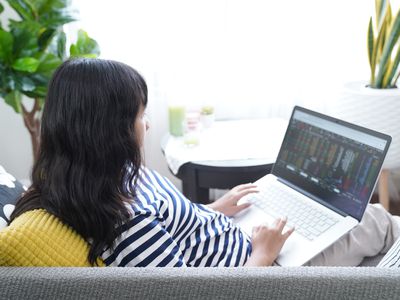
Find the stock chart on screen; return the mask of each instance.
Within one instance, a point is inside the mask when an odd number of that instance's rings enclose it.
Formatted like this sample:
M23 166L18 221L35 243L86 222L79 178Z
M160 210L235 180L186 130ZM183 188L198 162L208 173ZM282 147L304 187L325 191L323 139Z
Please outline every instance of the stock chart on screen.
M376 177L380 170L380 163L383 150L338 134L328 130L297 119L294 119L291 123L276 164L289 172L293 173L316 186L320 189L330 193L340 194L343 197L356 202L360 202L369 197L369 193L374 187Z

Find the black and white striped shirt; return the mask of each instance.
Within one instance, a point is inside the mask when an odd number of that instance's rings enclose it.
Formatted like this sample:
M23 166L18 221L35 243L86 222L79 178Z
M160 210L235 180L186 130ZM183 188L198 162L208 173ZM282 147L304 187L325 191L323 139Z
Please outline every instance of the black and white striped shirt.
M399 268L400 266L400 239L398 239L392 246L390 249L377 266L377 267L390 268Z
M250 238L235 225L230 218L203 205L192 203L181 194L168 179L149 169L143 169L137 181L137 195L134 201L130 206L132 217L121 229L122 233L115 243L115 247L107 250L101 255L107 266L135 266L139 267L152 266L164 267L169 266L186 266L203 267L226 266L243 266L250 254L251 250Z

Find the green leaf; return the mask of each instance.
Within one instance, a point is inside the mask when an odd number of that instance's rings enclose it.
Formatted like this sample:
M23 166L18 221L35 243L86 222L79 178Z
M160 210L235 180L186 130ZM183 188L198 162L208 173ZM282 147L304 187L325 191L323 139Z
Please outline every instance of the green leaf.
M46 74L40 73L41 74L38 73L34 74L33 74L29 77L33 79L37 86L41 86L42 85L47 86L50 80L50 77L52 76L47 76Z
M57 53L58 57L62 60L64 60L66 56L66 35L64 31L61 31L58 36L57 43Z
M14 76L15 75L11 72L7 72L4 77L5 89L12 90L14 90L16 88L16 84Z
M36 85L34 81L30 78L22 73L18 72L15 72L8 74L7 83L9 90L18 90L22 92L27 91L33 91L36 87Z
M43 14L45 12L47 11L43 10L43 8L47 6L53 4L50 2L54 2L51 0L36 0L31 2L37 12L40 14Z
M0 2L0 12L1 14L4 10L4 7Z
M36 71L40 63L36 58L30 57L24 57L16 60L12 66L13 69L18 71L22 71L32 73Z
M38 36L40 35L41 25L35 21L28 21L18 22L14 21L10 23L11 32L14 37L14 42L13 51L14 57L31 57L39 51L38 40Z
M78 30L78 38L76 44L72 44L70 48L70 56L73 57L87 57L92 58L96 57L100 54L100 50L98 45L96 41L95 40L90 38L86 32L82 30Z
M384 76L387 69L387 65L391 55L391 53L394 47L397 42L400 35L400 10L399 10L393 23L392 29L388 38L387 42L386 42L382 53L382 57L380 62L378 74L376 78L376 87L381 89Z
M390 71L388 74L387 78L384 78L387 80L384 80L383 85L384 86L388 86L392 87L396 85L396 79L394 82L393 79L394 77L399 65L400 61L400 47L398 47L396 55L394 60L392 64L391 65Z
M39 65L36 71L38 73L53 73L58 66L62 63L61 59L54 55L55 54L47 53L43 53L39 59Z
M383 34L381 46L379 50L381 54L383 51L384 46L386 43L391 29L392 21L392 13L390 3L389 3L386 10L385 21L386 22L382 23L382 27L386 27L384 28L382 28Z
M45 29L40 35L38 39L38 44L41 51L42 49L42 51L47 48L50 43L56 32L56 30L51 28L52 29Z
M46 91L44 94L45 95L41 97L37 97L39 101L40 111L44 106L45 102L45 98L47 93L47 87L43 87Z
M35 18L35 12L30 1L18 0L6 0L9 4L18 14L23 20L34 20Z
M70 49L70 57L80 56L79 55L79 51L78 47L74 44L71 44Z
M383 0L375 0L375 16L376 24L380 23L379 22L379 17L380 13L381 1Z
M21 93L17 90L13 90L4 97L6 103L12 107L16 113L21 113L22 110L21 105L21 101L22 97Z
M381 0L376 2L377 14L377 28L380 29L382 25L383 21L384 18L386 14L387 4L387 0Z
M371 16L368 28L368 55L371 71L371 81L373 81L372 78L374 77L374 73L375 67L373 64L373 58L372 60L373 55L374 43L374 35L372 22L372 18ZM373 84L373 82L370 83Z
M39 98L44 100L47 94L47 86L37 86L36 89L30 92L24 92L25 95L31 98Z
M0 29L0 60L6 61L10 61L10 57L12 52L14 39L13 38L12 34L2 29Z
M375 78L375 73L376 67L379 63L381 59L383 45L384 45L385 36L387 28L386 23L387 25L388 19L389 18L384 18L382 25L379 31L378 30L378 35L374 44L372 59L372 65L374 66L374 70L373 79ZM371 80L371 85L376 88L375 82Z
M56 10L61 11L66 10L70 7L71 3L71 0L35 0L35 4L37 8L40 12L42 14L50 12Z
M34 82L29 77L24 76L23 78L22 76L20 83L22 92L23 91L31 91L35 90L36 86Z
M76 18L71 15L67 13L61 13L52 12L54 13L41 15L39 19L40 23L47 27L51 28L55 28L54 29L71 22L76 21Z
M396 75L394 79L395 80L391 80L393 81L393 86L396 87L396 83L398 80L400 76L400 70L398 70Z

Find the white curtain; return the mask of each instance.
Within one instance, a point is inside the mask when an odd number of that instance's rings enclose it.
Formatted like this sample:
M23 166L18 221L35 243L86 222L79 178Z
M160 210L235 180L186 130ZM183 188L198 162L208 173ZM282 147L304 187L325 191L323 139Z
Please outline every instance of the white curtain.
M83 28L99 42L102 52L101 57L122 61L132 66L142 73L148 82L150 94L148 111L152 124L146 147L147 165L168 173L160 151L160 139L167 131L167 102L178 101L190 106L198 106L202 104L214 104L218 119L237 118L261 118L273 116L288 117L294 104L301 105L323 111L326 101L333 101L344 82L352 80L367 80L369 76L366 40L369 17L375 13L373 0L293 0L277 1L255 0L88 0L75 0L74 4L80 12L80 22L73 24L72 28Z

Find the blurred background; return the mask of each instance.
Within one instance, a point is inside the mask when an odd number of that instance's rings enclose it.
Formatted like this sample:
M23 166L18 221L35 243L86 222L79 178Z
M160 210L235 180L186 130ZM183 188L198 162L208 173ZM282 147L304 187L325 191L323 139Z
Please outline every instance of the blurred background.
M169 172L160 148L160 141L168 131L168 104L181 103L187 106L213 105L217 119L250 119L276 117L288 118L294 105L300 105L326 113L326 105L338 99L344 83L351 81L368 81L370 74L367 53L367 31L369 19L375 13L374 0L331 1L303 0L270 1L254 0L172 0L168 1L156 0L81 0L72 2L80 21L69 24L66 28L67 33L83 28L100 44L101 57L125 62L138 70L146 79L149 89L149 104L147 110L151 125L146 141L146 165L162 173L179 185L179 181ZM11 107L0 101L0 160L6 169L20 179L28 179L32 160L30 140L20 115L14 113ZM392 170L394 180L390 184L393 193L400 185L399 170ZM5 11L1 16L3 24L13 13L3 0ZM391 1L394 13L398 8L399 1Z

